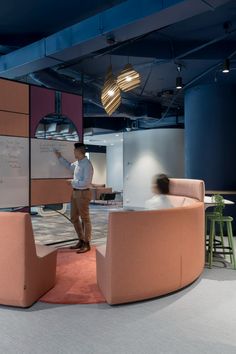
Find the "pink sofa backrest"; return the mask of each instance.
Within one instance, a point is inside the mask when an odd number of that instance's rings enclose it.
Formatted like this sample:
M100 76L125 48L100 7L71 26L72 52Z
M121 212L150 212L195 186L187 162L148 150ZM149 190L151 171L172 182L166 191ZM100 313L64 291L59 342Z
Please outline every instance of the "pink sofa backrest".
M31 218L28 213L15 212L0 212L0 304L26 307L31 305L35 301L53 286L55 282L56 260L56 251L52 248L44 246L39 246L35 245L32 227Z
M21 284L26 284L26 268L30 266L29 258L36 256L36 252L33 237L25 237L31 232L32 236L32 230L29 230L31 223L29 214L5 212L1 212L0 215L0 275L1 297L15 298L23 299L24 293L24 288Z
M14 297L16 293L17 298L23 298L23 292L21 289L21 284L24 283L25 275L24 265L25 259L25 239L18 235L23 235L25 231L25 224L23 218L16 218L11 228L9 228L9 223L11 223L11 213L1 213L0 224L0 285L3 289L4 293L3 296ZM6 287L6 283L8 283L8 287Z
M204 265L204 212L203 203L196 201L193 205L182 207L163 210L115 212L111 212L109 216L109 233L107 241L106 254L108 271L111 284L109 298L111 303L127 302L161 295L181 288L195 280L202 272Z
M145 299L166 294L181 288L194 281L202 272L205 260L204 213L204 203L202 202L204 194L204 182L200 181L181 179L171 179L171 194L178 195L182 199L186 198L193 202L188 205L168 209L156 210L110 212L109 217L109 226L106 250L97 251L97 266L98 283L108 303L115 304Z
M170 191L170 195L183 196L193 198L198 200L202 202L204 201L205 189L204 183L202 180L188 179L181 179L171 178L170 181L170 187L169 185Z

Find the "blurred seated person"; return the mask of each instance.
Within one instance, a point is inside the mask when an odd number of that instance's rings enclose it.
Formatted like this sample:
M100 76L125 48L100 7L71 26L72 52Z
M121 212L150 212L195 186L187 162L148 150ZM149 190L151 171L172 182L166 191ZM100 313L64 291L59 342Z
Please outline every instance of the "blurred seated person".
M150 199L145 202L145 208L151 210L172 208L173 206L168 196L169 190L169 178L164 174L159 174L153 178L152 190L154 194L154 196Z

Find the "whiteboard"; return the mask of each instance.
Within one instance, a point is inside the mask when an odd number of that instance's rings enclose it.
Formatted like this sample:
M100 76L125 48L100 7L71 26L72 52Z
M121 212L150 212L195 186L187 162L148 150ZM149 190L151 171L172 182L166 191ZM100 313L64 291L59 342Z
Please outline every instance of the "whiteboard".
M72 178L72 172L61 164L54 152L55 149L61 152L63 157L70 162L75 162L74 151L74 142L63 141L59 140L37 139L31 139L31 178L34 179L60 178Z
M27 138L14 137L0 136L0 208L17 207L24 206L28 206L29 202L29 139Z

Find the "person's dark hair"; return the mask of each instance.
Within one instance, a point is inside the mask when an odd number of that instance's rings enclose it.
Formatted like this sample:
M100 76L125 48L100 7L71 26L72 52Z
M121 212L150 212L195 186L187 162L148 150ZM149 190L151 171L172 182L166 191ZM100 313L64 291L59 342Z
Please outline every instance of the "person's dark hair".
M169 192L169 178L164 174L160 174L158 175L157 176L156 183L157 187L161 194L168 194Z
M86 146L82 143L74 143L74 148L77 150L79 150L84 153L86 152Z

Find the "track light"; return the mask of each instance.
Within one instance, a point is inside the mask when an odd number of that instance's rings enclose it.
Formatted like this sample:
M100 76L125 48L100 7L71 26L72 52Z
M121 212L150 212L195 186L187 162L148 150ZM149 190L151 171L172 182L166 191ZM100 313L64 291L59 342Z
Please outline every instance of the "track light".
M176 78L176 89L177 89L179 90L183 88L182 76L181 78L180 74L181 70L181 65L177 65L177 70L179 74Z
M140 74L136 71L134 69L132 65L128 63L120 73L117 78L117 83L119 87L121 90L126 92L131 90L139 86L140 84Z
M182 89L183 88L182 77L178 76L177 78L176 76L176 89Z
M121 99L120 90L117 84L117 82L112 72L112 67L111 65L108 69L102 91L101 98L102 104L105 110L109 116L118 108L121 102Z
M230 61L227 57L227 59L225 59L223 64L222 73L229 73L230 69Z

